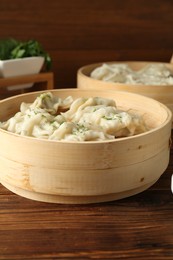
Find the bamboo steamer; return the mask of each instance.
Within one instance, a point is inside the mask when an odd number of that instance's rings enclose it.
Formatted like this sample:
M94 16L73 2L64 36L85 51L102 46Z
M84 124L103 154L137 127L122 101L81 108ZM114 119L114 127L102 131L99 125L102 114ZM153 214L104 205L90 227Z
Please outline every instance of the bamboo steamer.
M79 69L77 73L77 87L81 89L88 89L107 90L111 90L126 91L139 94L153 98L160 102L164 104L173 112L173 85L151 85L153 86L146 85L137 85L118 83L110 82L106 82L101 80L97 80L90 77L90 73L95 69L100 66L104 63L95 63L97 64L93 64L87 65ZM129 65L130 68L134 70L139 70L143 68L147 65L155 63L155 64L159 64L160 62L148 62L140 61L142 62L134 61L124 61L119 62L115 61L117 62L105 62L108 64L116 64L121 63ZM173 71L173 58L172 56L170 63L162 63L160 63L166 65L165 66Z
M152 129L147 132L134 136L105 141L77 142L54 141L37 139L35 138L22 136L0 129L0 182L8 189L17 194L30 199L47 202L80 204L101 202L115 200L130 196L136 194L145 190L155 183L164 172L167 167L169 162L171 127L171 121L172 113L166 106L154 100L141 95L126 92L70 89L61 89L59 90L50 90L55 95L64 98L70 95L76 98L98 96L108 98L115 99L118 107L125 110L130 109L142 115L147 124ZM14 96L0 101L0 121L6 120L19 110L20 102L32 102L42 91Z

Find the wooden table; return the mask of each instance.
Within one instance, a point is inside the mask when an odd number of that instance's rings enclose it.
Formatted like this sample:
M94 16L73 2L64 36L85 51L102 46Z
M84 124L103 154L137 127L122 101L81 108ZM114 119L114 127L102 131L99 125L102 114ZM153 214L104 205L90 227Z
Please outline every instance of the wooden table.
M36 260L55 259L105 259L135 259L139 260L144 259L150 260L151 259L162 260L173 259L173 196L171 192L171 175L173 172L173 148L172 148L169 166L157 183L149 189L135 196L120 200L107 203L88 205L64 205L44 203L34 201L17 196L0 185L0 259L19 260L32 259Z

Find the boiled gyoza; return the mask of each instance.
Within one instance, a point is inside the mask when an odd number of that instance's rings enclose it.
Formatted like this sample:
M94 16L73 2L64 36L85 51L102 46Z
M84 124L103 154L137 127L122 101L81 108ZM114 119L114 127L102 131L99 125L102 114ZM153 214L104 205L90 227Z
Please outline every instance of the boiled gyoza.
M147 128L141 116L125 111L119 110L116 106L116 102L113 100L100 97L88 97L90 98L83 97L75 99L75 100L70 96L62 100L61 98L55 96L50 92L46 92L37 97L33 103L22 103L20 107L20 111L18 112L12 117L5 122L0 123L1 128L14 133L26 136L45 139L53 140L76 141L94 141L111 140L117 137L122 137L135 135L147 131Z
M105 63L100 66L94 69L90 74L91 78L104 81L107 82L111 82L127 84L138 85L173 85L173 72L172 70L161 63L152 63L145 66L142 69L138 70L133 70L128 64L120 63L113 63L109 64Z

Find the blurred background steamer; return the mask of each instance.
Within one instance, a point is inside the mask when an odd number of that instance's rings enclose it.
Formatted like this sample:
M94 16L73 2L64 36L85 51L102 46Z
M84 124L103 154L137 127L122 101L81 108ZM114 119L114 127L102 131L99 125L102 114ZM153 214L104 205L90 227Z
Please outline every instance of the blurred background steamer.
M91 90L89 89L104 90L112 90L125 91L140 94L154 99L164 104L173 112L173 83L169 84L157 84L159 85L151 84L145 84L131 83L131 84L107 81L102 80L91 77L91 74L97 69L105 64L112 66L113 65L118 65L123 64L129 67L132 71L136 72L141 71L150 66L155 65L156 67L161 66L169 70L173 78L173 58L172 56L170 63L146 61L118 61L106 62L91 64L82 67L78 70L77 75L77 87L80 89L86 89Z

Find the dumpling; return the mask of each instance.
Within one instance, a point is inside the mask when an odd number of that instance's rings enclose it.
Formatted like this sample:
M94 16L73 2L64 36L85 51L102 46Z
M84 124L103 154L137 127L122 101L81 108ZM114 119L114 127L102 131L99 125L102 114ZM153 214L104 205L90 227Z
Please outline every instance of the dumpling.
M14 133L22 135L45 139L71 141L91 141L110 140L119 137L129 136L141 133L148 130L142 118L138 115L123 111L117 109L115 101L113 100L100 97L79 98L73 101L73 97L68 97L62 100L48 92L41 94L32 104L23 103L21 104L20 111L11 118L5 122L1 122L0 126L1 128ZM61 109L66 109L69 107L68 111L62 112Z

